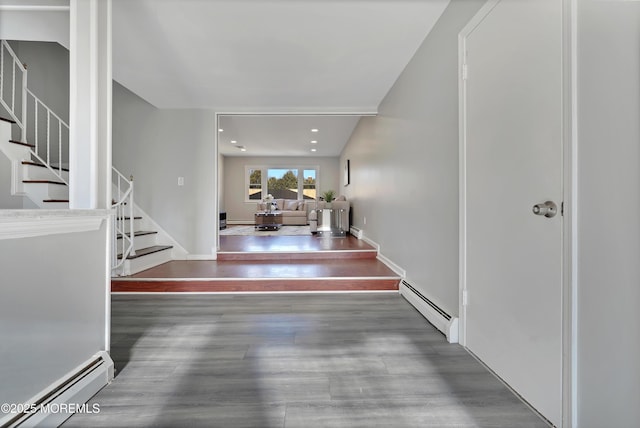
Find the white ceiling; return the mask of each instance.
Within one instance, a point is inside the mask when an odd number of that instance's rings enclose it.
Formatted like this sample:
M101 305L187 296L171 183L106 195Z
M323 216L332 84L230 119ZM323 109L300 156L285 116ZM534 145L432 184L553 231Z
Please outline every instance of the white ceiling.
M311 112L320 113L343 112L375 112L379 104L448 4L448 0L113 0L113 73L116 80L158 108L208 108L230 112Z
M158 108L203 108L228 113L346 113L351 114L376 113L378 106L443 12L450 0L113 0L113 75L116 80ZM219 134L219 151L226 155L269 156L339 156L359 118L354 116L327 115L317 116L221 116L224 133ZM67 5L69 0L0 0L0 4L29 4L37 7ZM232 139L247 147L247 152L241 152L228 142ZM317 152L311 153L311 139L317 139ZM315 138L309 134L312 126L321 130Z
M297 156L301 157L314 156L325 156L338 157L360 118L359 116L277 115L226 115L219 117L219 127L224 131L219 131L218 138L218 152L226 156ZM241 151L239 147L244 147L246 152ZM312 132L311 129L317 129L319 132ZM310 149L317 149L313 153Z

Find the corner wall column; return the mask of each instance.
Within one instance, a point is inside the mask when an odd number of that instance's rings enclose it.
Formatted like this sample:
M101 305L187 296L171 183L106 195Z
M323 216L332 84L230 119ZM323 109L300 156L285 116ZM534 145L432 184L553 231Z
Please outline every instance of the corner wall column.
M70 209L104 209L111 207L111 121L112 113L111 0L70 0L70 7L70 187Z

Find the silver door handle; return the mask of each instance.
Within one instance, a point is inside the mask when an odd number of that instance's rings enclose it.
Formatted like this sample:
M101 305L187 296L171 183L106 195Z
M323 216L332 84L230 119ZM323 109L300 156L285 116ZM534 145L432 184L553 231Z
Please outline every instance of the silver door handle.
M535 215L546 216L544 217L550 218L554 217L557 213L557 205L552 201L547 201L541 204L537 204L533 206L532 210Z

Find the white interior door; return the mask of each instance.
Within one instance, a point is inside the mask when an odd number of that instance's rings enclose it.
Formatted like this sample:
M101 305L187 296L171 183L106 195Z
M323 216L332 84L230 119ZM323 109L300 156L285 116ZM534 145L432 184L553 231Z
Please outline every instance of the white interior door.
M465 162L463 184L462 279L467 291L467 305L463 307L465 322L466 346L551 422L559 426L562 420L562 219L561 212L562 192L562 0L504 0L489 2L461 34L461 46L466 57L466 80L463 76L463 125L462 155ZM558 206L558 215L550 218L532 213L532 206L553 200Z

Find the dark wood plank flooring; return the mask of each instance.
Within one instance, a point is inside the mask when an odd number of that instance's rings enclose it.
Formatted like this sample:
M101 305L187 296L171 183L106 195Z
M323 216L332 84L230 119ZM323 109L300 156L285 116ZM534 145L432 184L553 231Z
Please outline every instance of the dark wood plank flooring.
M89 401L100 405L100 413L73 415L63 427L255 427L260 428L387 427L546 427L545 423L461 347L451 344L398 294L342 294L268 295L116 295L112 297L112 354L116 367L116 379Z

